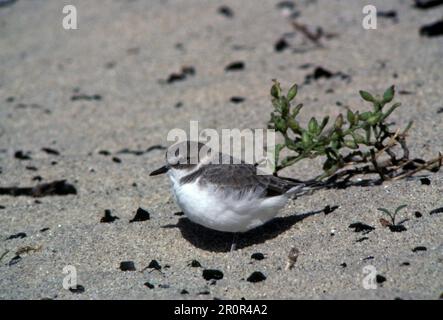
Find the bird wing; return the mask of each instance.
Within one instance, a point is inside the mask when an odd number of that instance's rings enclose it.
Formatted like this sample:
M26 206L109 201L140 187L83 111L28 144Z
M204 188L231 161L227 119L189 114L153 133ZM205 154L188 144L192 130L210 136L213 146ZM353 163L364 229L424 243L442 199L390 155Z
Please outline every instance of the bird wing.
M291 181L287 181L271 175L257 175L257 171L255 165L245 164L231 164L227 165L221 164L209 164L203 166L195 172L190 175L185 177L182 181L184 183L193 181L198 179L198 182L203 185L208 184L215 185L218 189L231 190L235 190L242 194L247 193L256 193L260 197L269 197L281 195L298 186L302 187L303 184Z

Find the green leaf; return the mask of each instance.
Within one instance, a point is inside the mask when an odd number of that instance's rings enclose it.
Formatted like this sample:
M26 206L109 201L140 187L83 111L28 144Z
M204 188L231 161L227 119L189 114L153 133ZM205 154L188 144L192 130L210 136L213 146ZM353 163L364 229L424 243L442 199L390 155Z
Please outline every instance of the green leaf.
M296 117L300 111L303 106L304 105L300 103L300 104L297 105L292 111L291 115L292 117Z
M326 126L329 121L329 116L325 116L327 117L324 117L321 124L319 129L320 131L321 132Z
M298 88L297 84L294 84L290 89L288 92L287 97L288 101L292 101L294 99L297 94Z
M315 135L317 134L319 130L319 126L317 120L313 117L312 117L309 122L308 125L308 129L310 133Z
M405 204L403 205L401 205L395 209L395 214L396 214L401 210L407 207L407 205Z
M359 115L359 119L365 121L369 119L372 115L373 113L369 111L368 111L366 112L365 112Z
M356 121L356 118L354 114L351 110L348 110L347 113L347 118L348 122L352 125L354 125Z
M383 97L383 101L384 103L388 103L392 101L394 97L395 93L395 86L393 85L390 87L384 92Z
M378 208L377 210L381 211L385 213L389 216L391 217L392 215L387 209L383 208Z
M361 97L366 101L370 102L374 102L376 101L374 97L368 92L361 90L359 92Z
M307 131L305 131L304 133L303 131L302 138L302 142L305 147L309 147L311 145L312 141L311 137Z
M280 97L281 92L280 83L276 80L275 79L273 80L274 84L271 88L271 96L277 99Z
M341 129L341 128L343 125L343 115L341 114L339 114L339 117L338 115L335 121L334 127L337 129Z

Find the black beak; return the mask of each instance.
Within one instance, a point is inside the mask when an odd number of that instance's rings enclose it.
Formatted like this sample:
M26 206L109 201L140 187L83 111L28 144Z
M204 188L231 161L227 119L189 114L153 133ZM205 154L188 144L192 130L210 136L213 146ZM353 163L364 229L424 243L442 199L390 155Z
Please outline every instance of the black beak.
M168 166L165 165L158 169L153 171L149 174L149 176L153 176L165 173L169 170Z

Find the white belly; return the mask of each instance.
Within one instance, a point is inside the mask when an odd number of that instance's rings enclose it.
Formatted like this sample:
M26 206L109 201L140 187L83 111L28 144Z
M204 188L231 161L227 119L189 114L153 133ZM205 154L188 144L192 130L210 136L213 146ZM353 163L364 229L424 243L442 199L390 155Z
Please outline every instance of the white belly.
M275 217L280 209L286 204L287 198L285 195L268 198L257 198L252 195L240 200L232 196L227 198L223 193L217 192L213 189L202 188L196 182L185 184L181 186L177 183L173 181L173 190L178 204L189 219L194 222L214 230L229 232L244 232L259 226L265 223Z

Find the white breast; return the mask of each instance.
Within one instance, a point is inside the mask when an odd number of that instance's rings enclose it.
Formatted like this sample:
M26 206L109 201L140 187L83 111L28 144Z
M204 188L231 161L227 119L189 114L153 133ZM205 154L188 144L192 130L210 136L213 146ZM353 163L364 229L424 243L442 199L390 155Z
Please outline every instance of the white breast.
M259 226L265 223L276 216L281 208L285 205L287 198L285 195L268 198L259 198L253 194L239 199L233 194L229 196L219 191L213 186L199 186L198 181L181 185L177 180L170 176L173 184L173 191L177 202L187 217L192 221L211 229L228 232L244 232Z

